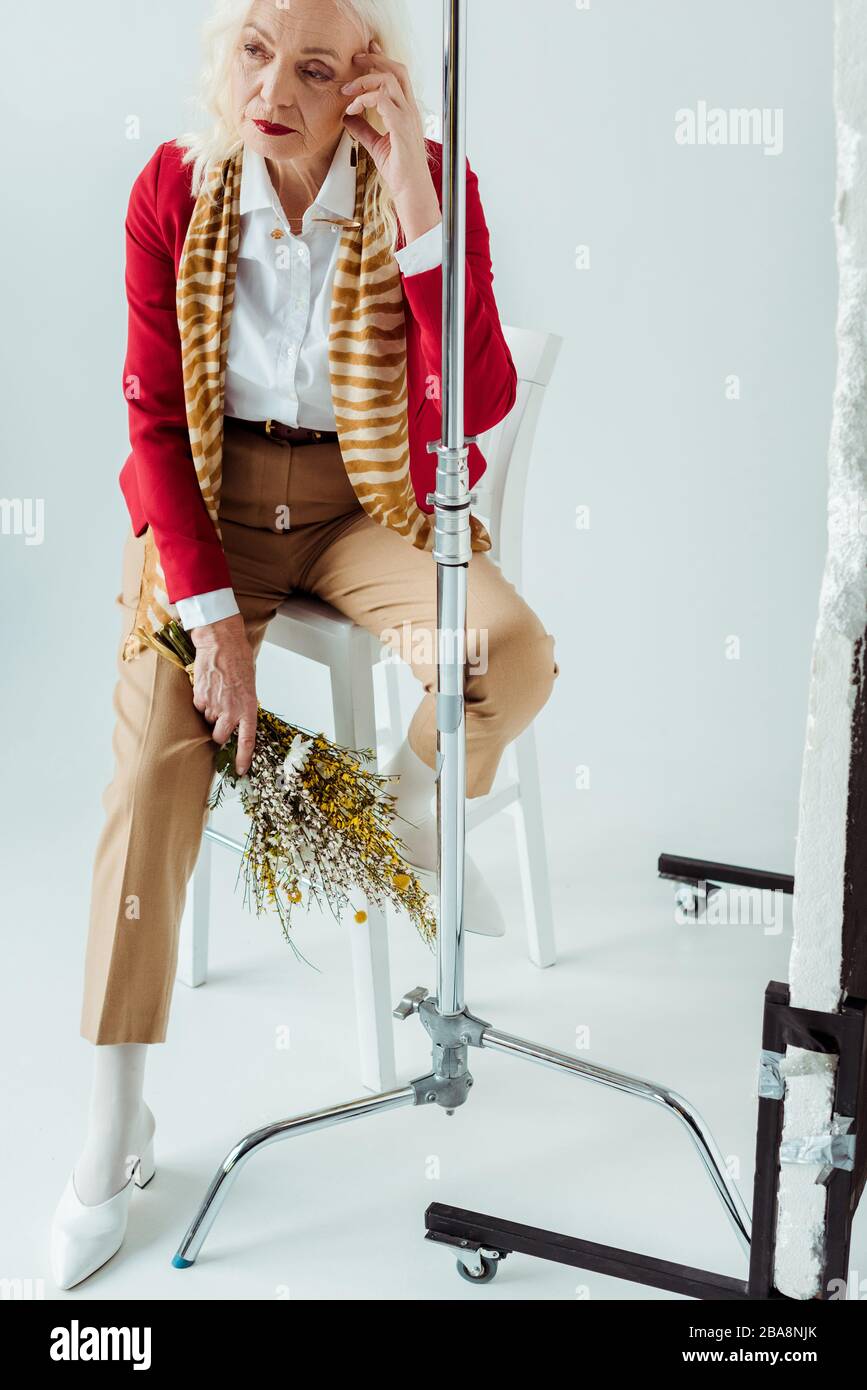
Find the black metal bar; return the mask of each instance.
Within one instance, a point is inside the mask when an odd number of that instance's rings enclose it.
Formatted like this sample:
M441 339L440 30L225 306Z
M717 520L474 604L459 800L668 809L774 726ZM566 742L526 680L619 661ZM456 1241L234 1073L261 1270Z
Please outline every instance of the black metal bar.
M783 1101L770 1098L758 1098L758 1110L750 1262L748 1286L752 1299L765 1299L773 1296L774 1288L773 1282L777 1216L777 1197L780 1167L779 1154L783 1121ZM781 1053L786 1050L782 1033L782 1011L789 1003L789 985L771 981L766 989L763 1020L762 1045L764 1050Z
M497 1250L504 1254L519 1253L699 1299L716 1300L743 1300L749 1297L745 1281L603 1245L434 1202L424 1215L428 1240L460 1249L463 1242L472 1248L484 1247Z
M766 990L762 1048L784 1054L788 1046L837 1055L834 1113L854 1117L857 1132L859 1096L864 1062L867 1005L862 999L848 999L839 1014L791 1007L788 985L772 981ZM752 1299L772 1297L780 1166L779 1154L784 1112L784 1100L759 1098L749 1288ZM852 1218L855 1209L853 1172L834 1168L827 1181L826 1241L822 1288L819 1297L827 1300L836 1281L847 1282Z
M660 877L693 884L710 881L772 891L780 891L791 896L794 890L794 878L790 875L668 854L660 854L658 862L658 873Z
M828 1179L827 1192L825 1260L823 1274L822 1297L827 1298L848 1281L849 1253L852 1221L860 1192L856 1184L856 1172L835 1168ZM863 999L851 998L845 1002L840 1016L839 1053L835 1086L834 1110L837 1115L853 1117L855 1135L863 1118L858 1115L864 1064L866 1003Z
M858 1033L856 1016L845 1011L853 1004L857 1005L859 1001L848 1001L843 1012L835 1013L800 1008L787 1003L776 1005L778 1036L782 1046L776 1049L781 1051L790 1046L831 1054L839 1054L843 1051L848 1051L857 1043Z

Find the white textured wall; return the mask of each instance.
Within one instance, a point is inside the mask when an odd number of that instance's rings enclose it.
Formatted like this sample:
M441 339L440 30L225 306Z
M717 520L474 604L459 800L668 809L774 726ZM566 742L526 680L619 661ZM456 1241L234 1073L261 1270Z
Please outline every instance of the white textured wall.
M838 370L829 460L829 540L814 647L795 870L794 937L790 972L791 1002L798 1007L835 1011L841 996L843 903L847 801L854 697L853 664L856 643L864 634L867 617L867 9L862 0L836 0L836 85L838 184L835 218L839 261ZM824 1229L824 1188L816 1186L817 1165L782 1166L776 1279L779 1289L793 1297L814 1297L821 1273ZM789 1048L784 1140L828 1132L834 1096L826 1056Z

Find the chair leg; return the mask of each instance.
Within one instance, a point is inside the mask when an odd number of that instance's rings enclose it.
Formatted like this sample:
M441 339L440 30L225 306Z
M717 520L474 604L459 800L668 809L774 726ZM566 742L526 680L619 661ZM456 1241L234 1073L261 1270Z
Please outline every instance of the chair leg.
M547 853L545 838L535 734L531 724L514 742L513 749L520 794L519 799L508 808L514 820L528 939L528 953L533 963L544 969L557 961Z
M388 734L391 741L388 751L390 757L396 751L402 740L402 707L400 685L399 661L390 653L385 662L385 675L388 721Z
M388 1091L396 1085L392 1012L394 1001L391 994L389 953L386 915L380 908L367 904L367 922L360 924L350 921L353 973L356 1004L356 1020L362 1085L373 1092Z
M177 978L182 983L192 988L203 984L207 981L208 965L211 866L211 843L207 838L203 838L197 864L187 888L185 906L180 931Z
M362 1085L375 1092L392 1089L396 1081L389 954L386 915L382 910L367 903L367 921L363 924L350 923L357 1024ZM330 670L336 741L349 747L377 749L373 679L373 651L369 635L360 628L351 633L344 661Z

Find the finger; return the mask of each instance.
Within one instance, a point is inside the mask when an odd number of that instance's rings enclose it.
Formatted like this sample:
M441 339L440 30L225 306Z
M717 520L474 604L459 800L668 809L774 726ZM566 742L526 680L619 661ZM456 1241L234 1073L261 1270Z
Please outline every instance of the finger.
M344 126L355 139L374 157L376 148L383 139L383 134L362 117L355 115L348 117L344 115Z
M374 94L363 96L359 96L354 99L346 109L344 115L352 117L358 115L363 110L376 107L378 98Z
M380 72L372 72L355 79L346 85L351 90L344 95L356 94L356 98L361 94L379 91L386 92L398 105L402 102L405 95L394 73ZM346 109L351 112L354 102Z
M382 119L389 133L398 134L405 109L397 104L390 96L382 91L378 91L361 94L348 107L345 114L352 117L364 109L375 109Z
M344 114L350 116L358 114L363 110L376 107L380 99L380 94L378 89L373 91L362 92L356 95L346 108Z
M240 720L238 732L238 750L236 758L236 768L241 775L245 775L249 770L251 763L255 742L257 721L255 713L251 716L245 716Z
M377 105L377 110L385 129L385 133L393 141L402 140L406 134L405 119L405 108L401 107L387 95L380 98Z
M354 54L354 61L370 70L384 69L393 73L400 85L404 95L409 99L412 94L411 84L407 67L403 64L386 56L378 44L370 44L374 52Z
M226 713L221 713L217 719L212 732L212 737L214 741L222 747L228 740L234 731L237 724L237 719Z

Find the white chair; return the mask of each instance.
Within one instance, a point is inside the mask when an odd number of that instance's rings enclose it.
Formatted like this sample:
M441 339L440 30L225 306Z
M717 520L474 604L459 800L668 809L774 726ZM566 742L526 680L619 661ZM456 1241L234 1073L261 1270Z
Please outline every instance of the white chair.
M336 742L382 752L384 731L376 726L374 671L384 657L389 723L397 744L402 738L398 671L393 652L332 607L314 596L296 595L284 602L269 627L265 642L329 668ZM518 372L517 402L507 418L478 440L488 467L474 489L478 500L473 508L487 523L494 544L490 555L511 582L520 588L524 500L532 447L545 389L551 377L563 339L556 335L506 326L504 331ZM530 961L543 968L555 961L554 932L535 739L532 724L506 751L513 773L503 785L501 775L487 797L472 799L467 808L467 833L503 810L511 812L515 824ZM362 1084L375 1092L395 1085L392 1005L386 915L370 904L365 925L352 924L351 939ZM209 825L188 891L179 949L178 980L194 988L207 979L211 846L217 844L240 853L243 846Z

